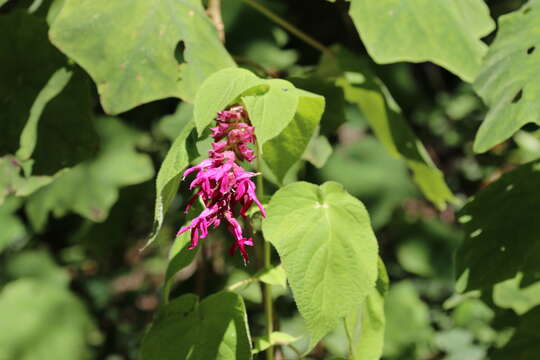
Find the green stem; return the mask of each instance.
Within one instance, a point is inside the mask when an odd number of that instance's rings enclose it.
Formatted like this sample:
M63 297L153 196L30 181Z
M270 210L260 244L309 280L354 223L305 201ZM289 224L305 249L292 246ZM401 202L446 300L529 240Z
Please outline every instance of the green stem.
M269 342L273 331L273 315L272 292L271 284L262 283L262 292L264 305L266 333ZM259 174L257 177L257 196L261 202L264 201L264 186L261 168L261 154L259 148L259 144L257 144L257 160L258 158L257 166ZM271 265L271 250L270 243L263 238L262 233L260 237L263 244L263 269L268 269ZM272 345L266 351L266 360L274 360L274 350Z
M310 36L287 21L269 9L254 0L241 0L245 3L261 13L267 17L271 20L284 28L304 42L316 49L326 54L330 55L334 55L332 51L324 45Z

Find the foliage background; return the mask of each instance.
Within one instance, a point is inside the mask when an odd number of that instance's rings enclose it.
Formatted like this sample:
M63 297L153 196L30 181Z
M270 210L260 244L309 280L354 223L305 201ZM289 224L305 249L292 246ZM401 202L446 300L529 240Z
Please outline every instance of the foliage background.
M155 191L153 179L170 145L191 118L192 105L173 98L148 102L125 112L130 106L108 104L118 115L107 115L99 101L97 88L86 72L51 45L46 33L59 1L11 1L0 7L0 79L0 151L4 157L0 159L0 287L0 359L137 359L140 341L159 304L169 248L175 232L186 220L181 210L189 193L181 186L154 246L142 250L153 227ZM385 302L386 321L384 359L482 359L499 354L494 349L508 342L516 328L531 342L529 330L539 322L521 322L520 317L540 303L540 285L531 280L525 288L518 287L523 274L475 292L460 294L455 291L454 257L467 229L458 225L458 213L465 200L498 179L502 174L540 156L540 134L537 126L530 124L484 154L474 154L472 142L489 109L468 83L434 63L396 63L378 66L368 55L347 12L348 4L343 1L332 3L323 0L259 1L327 46L338 44L352 52L365 72L373 71L386 85L410 125L445 178L456 200L442 211L426 199L415 184L405 162L389 155L370 127L365 115L355 106L338 99L336 108L328 105L320 132L326 136L306 155L311 162L299 167L299 178L319 184L330 179L342 183L349 192L363 201L369 212L392 284ZM317 90L300 76L318 65L321 54L238 0L223 1L226 48L236 62L262 76L287 78L300 87ZM226 234L217 231L199 252L194 263L177 274L172 294L196 293L202 297L254 274L254 264L244 267L238 258L226 256ZM301 337L305 328L287 288L274 286L274 295L282 331ZM22 179L29 165L10 156L17 151L22 129L28 116L40 117L36 148L31 150L34 176ZM348 346L344 330L338 327L308 355L315 360L346 356ZM260 335L264 325L259 288L252 285L235 289L244 297L253 335ZM521 7L522 0L487 1L492 19ZM36 106L35 97L54 72L57 82L68 82L68 89L50 82L51 100ZM206 144L189 143L191 151L203 154ZM293 344L302 352L309 344L302 338ZM295 358L292 350L284 347L285 358ZM142 88L154 86L151 79L143 79ZM178 59L183 58L181 46L177 48ZM493 42L493 32L483 40ZM75 166L66 174L60 169Z

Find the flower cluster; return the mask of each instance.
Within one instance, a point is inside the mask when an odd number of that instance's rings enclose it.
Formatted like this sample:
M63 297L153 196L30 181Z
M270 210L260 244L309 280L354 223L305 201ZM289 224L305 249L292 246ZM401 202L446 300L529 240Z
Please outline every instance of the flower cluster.
M197 246L199 239L206 238L210 226L217 228L224 220L228 230L235 237L235 242L229 250L231 256L237 248L240 251L245 262L249 259L245 246L253 246L253 239L244 237L241 226L235 215L235 210L239 208L239 213L243 218L248 219L246 213L254 202L258 206L263 216L266 216L265 210L257 198L255 191L255 185L251 179L256 173L246 171L236 162L244 160L251 162L255 157L253 150L248 147L248 143L255 144L254 128L249 124L249 120L245 109L239 105L220 112L216 118L217 126L211 129L211 136L214 140L209 151L209 158L197 165L186 170L183 175L183 179L192 173L197 173L189 188L191 189L198 188L196 193L187 204L185 211L188 212L193 202L199 198L203 201L205 208L189 225L183 227L179 230L178 235L191 229L191 249Z

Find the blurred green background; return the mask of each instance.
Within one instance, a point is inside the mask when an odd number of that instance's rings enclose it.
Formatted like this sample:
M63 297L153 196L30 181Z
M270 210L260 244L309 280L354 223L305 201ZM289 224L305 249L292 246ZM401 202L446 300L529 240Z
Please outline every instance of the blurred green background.
M182 209L189 192L183 185L166 220L166 227L155 246L142 250L152 228L154 199L154 175L172 141L190 119L192 106L171 98L142 105L113 119L106 117L99 104L96 89L84 71L77 71L91 95L88 110L97 119L78 131L92 152L69 176L29 197L30 212L24 211L22 199L4 194L0 212L0 360L67 360L90 359L123 360L136 359L141 338L160 302L159 293L167 263L167 254L177 229L186 221ZM325 137L313 142L304 164L299 165L297 177L318 184L330 179L342 183L349 192L366 203L392 283L385 304L387 320L384 350L384 359L419 359L478 360L487 358L487 349L507 340L510 334L504 330L514 317L540 303L540 286L518 289L517 280L506 281L494 288L495 296L473 293L458 296L454 290L453 255L463 236L454 215L460 205L452 205L441 213L421 195L403 161L391 157L373 134L359 109L343 103L343 108L329 106L322 124ZM534 127L527 127L508 141L483 155L473 155L472 140L487 110L470 86L441 68L429 63L413 64L371 65L402 109L404 115L461 202L496 179L503 172L540 156L540 132ZM223 1L227 48L238 64L262 76L288 78L301 84L301 76L318 65L320 54L238 0ZM347 13L347 6L342 0L334 4L321 0L259 1L326 45L340 44L370 63ZM203 296L248 277L256 271L254 264L244 267L239 258L227 256L227 234L217 231L207 239L194 264L178 273L173 295L192 292ZM281 331L302 337L303 325L289 290L275 286L274 293ZM236 289L245 297L252 334L261 334L264 322L259 287L252 285ZM327 359L346 355L347 345L344 329L338 329L318 345L308 358ZM31 18L44 19L51 1L8 1L0 10L0 22L12 13L32 8ZM521 6L521 0L488 1L493 18ZM46 27L17 29L17 36L45 38ZM100 208L88 208L88 197L99 198ZM281 351L285 358L295 358L295 351L287 347ZM308 343L302 338L293 344L300 352ZM206 143L190 145L203 155ZM1 61L8 61L10 54L1 54ZM18 41L15 36L0 41Z

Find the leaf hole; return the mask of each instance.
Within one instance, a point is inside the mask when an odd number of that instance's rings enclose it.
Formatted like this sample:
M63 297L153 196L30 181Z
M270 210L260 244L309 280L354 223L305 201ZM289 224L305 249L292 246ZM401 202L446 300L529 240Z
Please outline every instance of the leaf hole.
M533 47L529 47L527 50L527 54L529 55L532 54L535 50L535 46L531 46Z
M177 45L176 46L174 54L177 61L180 64L185 62L184 55L185 45L184 41L179 41Z
M522 97L523 93L523 89L520 89L513 99L512 102L513 103L517 103Z

